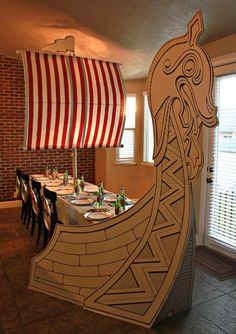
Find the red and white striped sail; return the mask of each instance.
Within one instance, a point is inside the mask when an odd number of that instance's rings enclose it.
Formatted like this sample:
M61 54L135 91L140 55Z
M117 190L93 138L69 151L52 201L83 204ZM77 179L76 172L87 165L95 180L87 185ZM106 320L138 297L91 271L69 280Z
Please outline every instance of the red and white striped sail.
M24 66L26 95L26 106L25 127L24 148L29 149L43 149L105 147L113 147L120 146L121 139L125 118L124 112L125 98L124 87L122 78L118 64L109 62L71 56L25 51L21 51Z

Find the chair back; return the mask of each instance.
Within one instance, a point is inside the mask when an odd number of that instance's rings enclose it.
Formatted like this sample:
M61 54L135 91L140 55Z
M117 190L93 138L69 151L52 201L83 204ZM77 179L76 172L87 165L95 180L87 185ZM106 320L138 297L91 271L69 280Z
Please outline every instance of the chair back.
M43 191L43 199L44 217L44 221L45 225L48 230L50 229L51 234L52 234L56 224L58 223L57 209L56 206L57 196L56 192L52 191L51 191L44 186Z
M42 186L41 188L41 183L32 179L31 182L32 188L36 197L37 203L40 211L41 210L42 212L42 197L41 190Z
M16 186L15 184L16 189L16 193L17 197L20 197L21 195L21 182L22 172L21 170L17 168L16 171Z
M52 217L50 203L45 197L43 194L42 198L43 206L43 218L44 224L47 230L50 231L51 231L52 223Z
M22 201L23 199L24 203L27 203L28 202L29 194L29 176L25 174L22 173L21 176L21 191Z
M34 212L37 217L39 213L39 207L37 198L35 193L32 187L33 186L29 186L29 192L31 200L32 209Z

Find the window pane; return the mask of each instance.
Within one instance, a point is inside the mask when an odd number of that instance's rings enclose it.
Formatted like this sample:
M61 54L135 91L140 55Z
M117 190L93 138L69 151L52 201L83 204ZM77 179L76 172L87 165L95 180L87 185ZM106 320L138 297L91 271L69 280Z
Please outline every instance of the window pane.
M123 147L118 149L119 153L119 159L122 160L134 160L134 130L124 130L121 144L125 146Z
M121 143L123 146L122 148L118 148L116 152L117 156L116 157L117 161L132 161L132 163L135 159L135 128L136 106L136 96L127 96L126 99L126 120L123 134L122 138Z
M218 102L218 108L234 108L236 104L236 97L235 93L236 81L236 77L234 76L230 77L221 77L218 83L218 94L217 94L219 99Z
M208 234L209 238L218 242L223 243L229 247L236 249L236 165L236 99L235 95L236 79L236 75L220 77L216 80L217 88L217 100L219 125L214 131L213 154L212 160L213 168L213 182L210 189L210 200L209 219Z
M151 114L149 108L147 96L145 93L144 98L144 136L143 157L143 161L148 162L153 162L153 149L154 145L153 132L153 126Z
M125 128L135 128L135 122L136 104L136 97L134 96L127 96L126 101L126 117Z

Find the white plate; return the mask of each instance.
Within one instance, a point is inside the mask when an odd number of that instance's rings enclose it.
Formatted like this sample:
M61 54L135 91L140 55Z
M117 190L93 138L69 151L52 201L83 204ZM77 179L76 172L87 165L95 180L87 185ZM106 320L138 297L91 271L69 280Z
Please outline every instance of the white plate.
M33 177L36 181L42 182L46 182L50 180L49 179L48 177L42 177L44 176L35 178Z
M47 187L48 190L53 191L57 193L57 195L68 195L74 193L74 189L72 188L66 188L60 187L62 188L51 187Z
M116 196L104 196L104 201L105 201L109 203L115 203L116 201Z
M94 199L90 198L79 198L81 199L76 199L71 201L72 204L80 206L85 206L92 205L95 201Z
M96 186L86 186L84 189L85 192L92 192L90 193L98 192L98 187Z
M46 183L46 186L49 187L57 187L61 185L62 184L61 181L50 181Z
M63 180L64 178L64 174L59 173L57 177L59 180ZM69 180L73 179L71 175L68 175L68 180Z
M42 174L32 174L31 177L34 178L40 178L45 176Z
M92 220L99 221L108 219L114 216L114 214L110 211L102 211L98 210L100 211L92 210L94 211L90 211L84 214L84 217L88 219L88 220Z
M74 190L72 189L58 189L60 190L56 190L56 193L59 195L66 195L74 193Z

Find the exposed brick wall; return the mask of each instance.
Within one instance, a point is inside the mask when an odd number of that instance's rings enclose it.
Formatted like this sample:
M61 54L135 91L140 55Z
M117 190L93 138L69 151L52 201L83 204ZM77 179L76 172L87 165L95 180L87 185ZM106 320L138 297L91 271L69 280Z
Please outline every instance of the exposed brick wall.
M46 164L53 167L57 166L60 172L67 170L72 173L72 165L71 150L54 150L32 151L23 151L24 121L25 99L23 66L21 61L5 57L0 55L0 201L12 200L15 189L15 172L16 168L20 168L26 173L30 173L43 172ZM84 174L86 180L95 183L95 153L94 149L80 149L78 152L78 175Z

